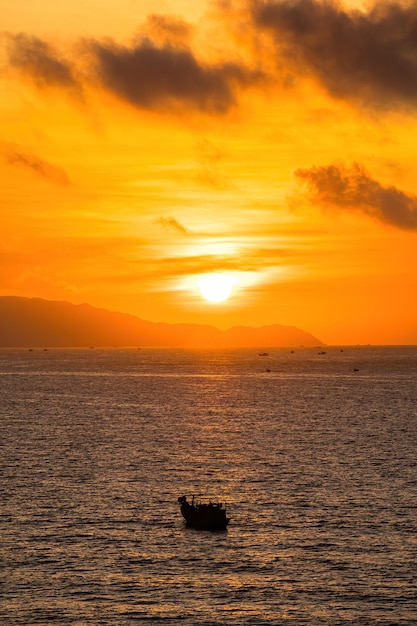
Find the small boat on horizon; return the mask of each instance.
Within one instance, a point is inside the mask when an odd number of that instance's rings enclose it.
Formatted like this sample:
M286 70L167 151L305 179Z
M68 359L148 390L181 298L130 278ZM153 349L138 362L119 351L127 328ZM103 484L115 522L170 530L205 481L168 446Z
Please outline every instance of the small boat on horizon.
M188 527L197 529L214 531L219 530L225 530L230 520L226 515L226 508L224 504L220 502L211 500L201 495L191 495L191 503L187 501L187 496L183 495L178 498L180 509Z

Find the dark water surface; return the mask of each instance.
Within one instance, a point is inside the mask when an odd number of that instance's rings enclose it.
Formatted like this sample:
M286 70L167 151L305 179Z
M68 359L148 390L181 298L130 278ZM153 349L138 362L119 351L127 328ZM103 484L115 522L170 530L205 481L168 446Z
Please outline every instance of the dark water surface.
M254 350L202 351L170 350L1 350L0 355L1 444L0 515L0 623L8 625L55 624L77 625L180 624L184 626L312 624L323 625L356 624L417 625L417 348L348 348L326 348L326 355L316 349L272 350L263 358ZM184 528L176 500L180 494L206 492L225 501L232 519L227 532L209 533Z

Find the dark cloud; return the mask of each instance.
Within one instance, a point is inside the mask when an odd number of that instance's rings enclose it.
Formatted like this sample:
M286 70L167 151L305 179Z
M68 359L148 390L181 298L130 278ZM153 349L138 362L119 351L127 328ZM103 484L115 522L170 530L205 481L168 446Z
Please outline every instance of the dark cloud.
M56 86L81 92L80 77L86 85L93 79L107 90L135 107L167 111L183 108L218 114L227 112L236 104L239 88L260 84L268 69L275 66L272 78L282 86L291 84L296 77L313 76L334 96L363 103L372 107L389 110L401 105L415 108L417 104L417 0L410 2L377 2L367 11L347 7L334 0L238 0L234 3L218 0L217 24L227 40L229 53L232 45L239 46L240 60L228 60L209 63L197 55L192 43L196 27L177 17L152 14L142 26L139 38L128 46L109 41L92 39L84 44L90 55L82 56L78 50L77 61L70 60L46 41L23 33L8 36L10 65L29 76L41 87ZM243 59L252 58L253 66L261 69L254 72ZM237 31L234 39L229 35L232 30Z
M190 234L191 231L182 224L172 217L161 217L156 220L156 222L166 228L175 230L183 234Z
M10 165L27 168L36 174L56 184L63 186L70 186L71 182L65 171L61 168L42 160L35 156L26 154L13 147L7 146L4 150L5 159Z
M257 28L270 33L273 37L278 57L291 65L295 71L309 72L316 76L333 95L344 98L358 98L369 105L388 109L399 102L412 107L417 106L417 2L400 3L392 2L376 2L373 8L367 12L344 8L339 2L328 0L250 0L253 20Z
M132 105L143 108L164 110L173 105L181 105L194 108L204 112L225 113L235 104L235 87L248 85L255 81L258 77L239 64L229 63L210 65L200 62L190 49L165 45L159 46L147 38L131 46L127 47L108 42L90 41L88 45L91 52L94 56L97 76L104 87Z
M403 229L417 229L417 197L407 194L393 186L385 187L371 177L362 165L355 163L350 167L340 164L335 164L328 166L318 166L307 169L298 169L295 173L296 177L307 185L311 200L317 204L351 210L359 210L381 221Z
M236 103L237 89L257 83L261 77L260 71L253 71L239 61L230 61L211 63L199 59L190 46L193 27L179 18L151 15L142 28L141 35L130 45L118 44L109 39L104 40L92 39L80 42L76 57L64 56L47 41L22 33L5 35L9 66L30 78L39 88L54 87L71 90L78 96L82 95L83 87L97 83L112 94L136 107L169 112L183 108L209 113L222 114L230 110Z
M7 39L9 60L9 64L14 68L26 74L40 87L57 87L70 89L76 92L80 92L80 86L74 75L73 70L70 63L61 57L55 49L48 43L36 37L22 33L14 35L8 35Z

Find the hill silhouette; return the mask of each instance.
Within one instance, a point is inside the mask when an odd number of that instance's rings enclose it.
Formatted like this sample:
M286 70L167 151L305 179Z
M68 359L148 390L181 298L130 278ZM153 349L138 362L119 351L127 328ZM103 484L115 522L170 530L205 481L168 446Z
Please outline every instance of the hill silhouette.
M220 347L297 346L301 345L308 346L321 345L322 342L307 332L291 326L274 325L258 327L237 326L224 331L208 325L155 323L141 319L135 316L93 307L87 304L78 305L35 298L4 296L0 298L0 347L59 347L116 346L120 347L135 346Z

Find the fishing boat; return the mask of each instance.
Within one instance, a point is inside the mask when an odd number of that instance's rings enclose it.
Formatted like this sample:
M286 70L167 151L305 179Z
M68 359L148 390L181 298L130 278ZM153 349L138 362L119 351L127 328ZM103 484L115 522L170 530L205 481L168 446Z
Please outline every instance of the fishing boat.
M186 526L201 530L225 530L229 522L229 518L226 515L226 508L224 504L220 502L211 500L201 495L191 495L191 502L187 501L187 496L183 495L178 498L182 515L186 521Z

